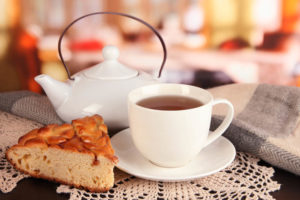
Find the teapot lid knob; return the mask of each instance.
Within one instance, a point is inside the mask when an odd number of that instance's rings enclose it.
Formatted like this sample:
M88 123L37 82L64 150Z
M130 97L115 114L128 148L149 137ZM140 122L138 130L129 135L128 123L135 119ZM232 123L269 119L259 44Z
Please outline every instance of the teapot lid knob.
M105 46L102 51L102 53L104 60L114 60L118 59L119 55L119 51L117 47L113 46Z
M102 50L102 53L104 60L103 62L92 67L84 70L83 73L86 77L94 79L111 80L115 80L128 79L134 77L138 75L138 71L133 69L129 68L121 63L119 61L118 63L119 52L118 48L114 46L108 45L109 46L105 46Z

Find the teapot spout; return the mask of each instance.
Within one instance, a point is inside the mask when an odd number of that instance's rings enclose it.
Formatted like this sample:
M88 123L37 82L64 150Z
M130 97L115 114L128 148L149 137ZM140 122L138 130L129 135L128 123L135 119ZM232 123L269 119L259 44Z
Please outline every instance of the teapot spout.
M71 89L71 86L67 83L63 83L65 82L58 81L45 74L40 74L42 75L39 75L34 78L37 83L40 84L43 89L54 107L56 109L61 105L62 105L65 100L69 97Z

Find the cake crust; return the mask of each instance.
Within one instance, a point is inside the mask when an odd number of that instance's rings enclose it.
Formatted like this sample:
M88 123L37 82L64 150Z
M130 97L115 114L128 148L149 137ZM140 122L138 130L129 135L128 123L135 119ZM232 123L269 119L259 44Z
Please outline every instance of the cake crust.
M103 192L108 190L114 185L113 168L119 160L114 154L114 151L111 145L106 126L101 116L97 115L74 120L73 119L72 124L62 124L64 125L51 124L41 128L32 130L23 136L19 138L18 143L7 150L6 155L7 160L18 170L37 178L41 178L65 184L71 185L77 188L83 188L93 192Z

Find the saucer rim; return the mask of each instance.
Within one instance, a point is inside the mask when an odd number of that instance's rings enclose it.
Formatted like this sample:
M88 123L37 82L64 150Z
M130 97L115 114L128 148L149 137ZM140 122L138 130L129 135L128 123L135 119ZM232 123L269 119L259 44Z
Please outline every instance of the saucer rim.
M159 177L147 174L143 174L131 171L119 165L119 163L115 166L119 169L133 176L148 180L154 181L169 182L189 181L208 176L216 173L224 169L230 165L234 160L236 156L236 150L232 142L223 136L220 136L216 141L221 139L222 140L226 142L232 149L232 152L231 157L226 163L226 164L221 166L214 170L204 173L200 173L197 175L188 175L184 177ZM113 146L113 141L116 136L120 134L130 134L130 128L125 128L127 129L122 130L115 134L111 137L111 142ZM172 169L181 169L187 167L185 166L181 167L175 168L169 168ZM154 166L160 168L160 166L154 164L148 160L148 162L152 164ZM165 167L161 167L162 169L166 169ZM120 157L120 154L115 156ZM211 144L207 146L207 147L211 145ZM136 148L133 149L137 150ZM215 141L214 142L211 143L213 144ZM198 153L201 154L201 153L202 152Z

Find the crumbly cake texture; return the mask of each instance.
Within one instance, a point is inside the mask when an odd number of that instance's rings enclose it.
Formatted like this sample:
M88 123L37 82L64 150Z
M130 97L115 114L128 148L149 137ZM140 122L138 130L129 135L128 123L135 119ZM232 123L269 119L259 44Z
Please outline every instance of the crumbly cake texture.
M77 188L83 188L93 192L103 192L109 190L114 184L114 176L113 169L118 160L114 154L107 131L107 128L103 121L102 117L98 115L73 120L71 124L66 124L60 125L54 124L48 125L39 129L35 129L20 137L18 143L10 148L6 152L6 158L15 168L32 176L38 178L42 178L66 184L71 185Z

